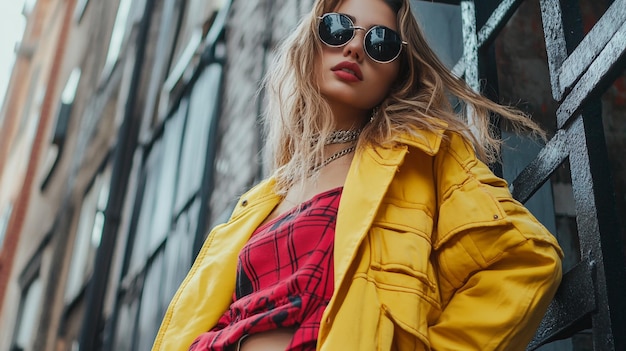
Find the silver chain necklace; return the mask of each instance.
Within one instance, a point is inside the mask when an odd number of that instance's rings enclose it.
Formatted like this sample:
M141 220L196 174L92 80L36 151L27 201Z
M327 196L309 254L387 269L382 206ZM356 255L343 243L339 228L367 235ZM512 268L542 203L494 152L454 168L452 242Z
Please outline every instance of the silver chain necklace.
M330 163L352 152L356 149L356 145L353 145L349 147L341 150L335 153L322 162L323 163L319 165L314 168L313 171L317 171L324 167Z
M359 136L362 130L340 130L331 132L329 136L325 139L325 145L344 143L355 141Z
M339 130L331 132L325 140L324 145L339 144L353 142L357 140L362 130ZM314 172L318 171L330 163L356 150L356 145L352 145L337 152L333 154L322 162L322 163L314 167L312 170Z

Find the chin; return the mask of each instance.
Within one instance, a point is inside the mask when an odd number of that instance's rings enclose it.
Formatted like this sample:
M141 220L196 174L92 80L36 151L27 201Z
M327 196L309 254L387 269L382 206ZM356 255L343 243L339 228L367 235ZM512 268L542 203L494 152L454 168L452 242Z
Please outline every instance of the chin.
M322 91L321 94L329 103L334 104L349 106L356 109L363 110L371 110L374 106L378 105L377 100L368 98L364 98L362 93L356 92L346 92L346 88L342 88L344 89L338 90Z

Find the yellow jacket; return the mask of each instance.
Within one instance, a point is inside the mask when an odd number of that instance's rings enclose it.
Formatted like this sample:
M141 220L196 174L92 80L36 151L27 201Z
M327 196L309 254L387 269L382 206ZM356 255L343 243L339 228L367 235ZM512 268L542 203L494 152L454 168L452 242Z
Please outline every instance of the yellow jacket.
M369 148L356 154L345 183L337 217L334 252L335 292L324 313L318 340L317 350L523 350L533 335L560 281L562 253L554 237L520 204L511 197L506 184L477 159L470 145L456 133L448 133L445 139L437 133L422 132L423 138L399 137L400 146L391 148ZM274 180L270 179L259 184L241 197L229 221L212 229L191 269L170 304L152 350L185 350L197 336L213 327L230 304L234 289L238 253L254 230L281 200L273 191Z

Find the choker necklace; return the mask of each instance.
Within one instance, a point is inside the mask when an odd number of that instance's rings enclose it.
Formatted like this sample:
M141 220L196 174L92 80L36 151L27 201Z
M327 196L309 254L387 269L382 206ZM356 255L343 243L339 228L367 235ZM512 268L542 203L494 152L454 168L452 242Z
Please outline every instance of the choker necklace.
M324 145L339 144L353 142L357 140L362 130L338 130L330 133L328 137L325 140ZM314 172L318 171L330 163L356 150L356 146L354 142L352 145L337 152L333 154L322 162L322 163L312 168L313 173Z
M336 131L332 131L326 139L324 144L326 145L344 143L355 141L359 136L362 130L340 130Z

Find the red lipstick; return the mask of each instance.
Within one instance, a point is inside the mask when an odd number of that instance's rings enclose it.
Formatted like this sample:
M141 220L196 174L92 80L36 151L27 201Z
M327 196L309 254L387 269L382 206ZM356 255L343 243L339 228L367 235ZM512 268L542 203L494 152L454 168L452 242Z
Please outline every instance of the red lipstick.
M344 61L331 68L331 69L339 79L350 82L357 82L363 80L363 76L359 66L355 63L350 62L348 61Z

